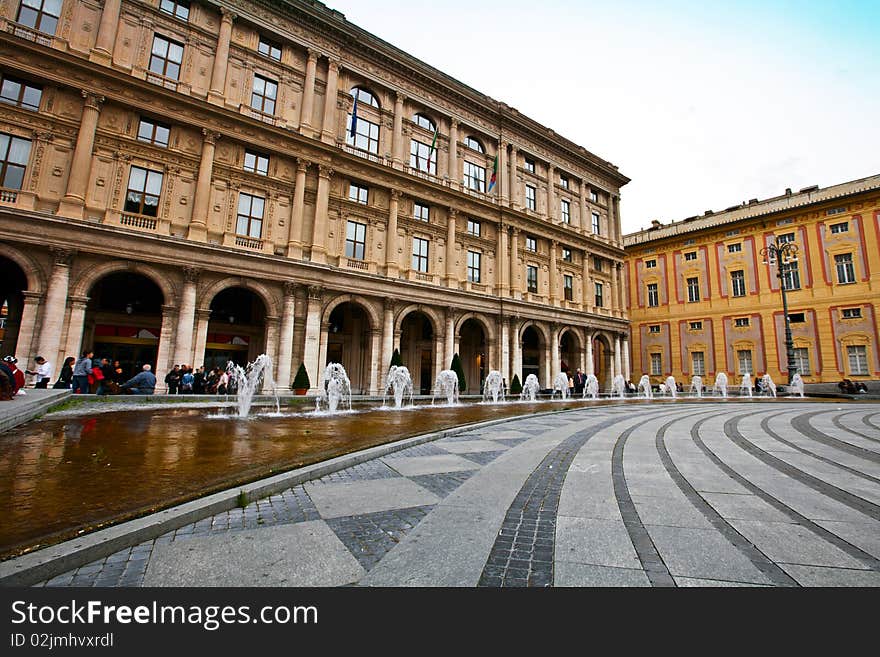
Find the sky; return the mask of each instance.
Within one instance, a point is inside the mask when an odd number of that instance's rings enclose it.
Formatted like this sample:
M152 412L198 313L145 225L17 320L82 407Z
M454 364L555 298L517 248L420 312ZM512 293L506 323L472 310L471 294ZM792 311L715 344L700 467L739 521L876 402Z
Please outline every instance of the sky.
M632 180L620 192L624 234L649 227L653 218L666 222L728 207L753 198L763 199L812 185L823 187L880 173L880 0L791 1L595 0L433 0L326 0L326 5L343 13L347 20L494 99L502 101L619 167Z

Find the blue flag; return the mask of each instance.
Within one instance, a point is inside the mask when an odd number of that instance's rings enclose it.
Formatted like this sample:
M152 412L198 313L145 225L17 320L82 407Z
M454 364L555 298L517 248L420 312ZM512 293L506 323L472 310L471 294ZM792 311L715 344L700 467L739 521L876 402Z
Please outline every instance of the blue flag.
M350 136L353 140L356 134L357 114L357 109L358 99L357 92L354 96L354 100L351 118Z

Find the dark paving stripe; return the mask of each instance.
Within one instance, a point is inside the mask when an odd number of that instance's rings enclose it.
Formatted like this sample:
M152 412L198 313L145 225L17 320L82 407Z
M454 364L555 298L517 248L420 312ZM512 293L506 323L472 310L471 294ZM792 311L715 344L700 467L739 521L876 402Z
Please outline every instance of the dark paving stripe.
M822 527L757 486L734 470L720 459L703 441L698 432L693 427L690 433L694 442L709 459L721 470L735 481L767 503L790 518L794 522L804 527L842 550L848 554L868 565L871 570L880 570L880 560L865 552ZM750 413L735 417L725 423L725 435L736 443L737 436L741 442L746 442L736 428L736 423L744 417L756 413Z
M799 586L797 582L758 549L718 513L690 484L675 465L664 443L666 430L681 419L674 419L661 427L656 434L655 445L664 467L677 486L694 507L698 509L717 531L741 552L761 572L767 576L774 585L784 587L792 587ZM708 418L698 420L692 429L697 431Z
M814 416L824 413L826 411L816 411L818 412L807 413L794 417L791 422L792 427L804 435L825 445L871 461L875 463L880 463L880 454L872 450L854 445L848 442L837 439L822 432L814 427L809 421Z
M854 475L872 482L880 484L880 479L874 477L863 472L813 452L783 438L770 428L769 424L771 417L765 417L761 422L761 428L771 437L781 443L804 454Z
M479 470L471 470L467 471L410 476L409 479L426 489L442 498L447 496Z
M423 456L446 455L450 453L432 441L428 443L420 444L406 449L390 453L381 458L391 460L397 458L418 457Z
M871 413L873 414L862 416L862 422L867 426L874 429L880 431L880 424L873 423L872 418L873 418L880 414L880 413Z
M374 459L325 475L313 483L341 483L345 482L384 479L400 477L401 475L379 459Z
M491 438L492 442L496 442L504 445L508 447L513 447L518 445L528 440L528 437L517 437L515 438L502 438L492 439Z
M845 432L850 433L874 442L880 443L880 439L868 435L855 430L843 424L840 419L842 415L848 415L851 413L842 413L834 416L832 419L833 424L838 428Z
M457 455L480 465L486 465L494 460L507 450L501 450L499 451L483 452L461 453L457 454Z

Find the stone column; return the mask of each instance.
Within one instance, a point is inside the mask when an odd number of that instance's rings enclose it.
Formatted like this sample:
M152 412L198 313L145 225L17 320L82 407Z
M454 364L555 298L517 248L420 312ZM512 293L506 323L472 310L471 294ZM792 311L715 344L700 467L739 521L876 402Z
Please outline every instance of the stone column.
M518 318L512 316L508 319L510 324L509 333L512 371L510 372L511 381L514 375L519 376L521 384L525 384L522 369L522 344L518 334Z
M595 374L593 347L593 336L588 330L586 333L586 355L585 374Z
M498 151L498 170L497 174L498 196L500 202L506 205L508 202L509 194L508 190L509 180L504 176L507 169L507 153L508 143L504 141L500 141Z
M171 344L176 322L176 313L174 307L166 305L162 305L162 318L156 362L151 364L153 368L153 372L157 378L156 392L165 392L164 376L171 367L168 362L171 354L170 346Z
M380 385L384 388L387 384L387 375L393 354L394 342L394 310L395 304L392 299L386 297L384 301L384 310L382 336L382 348L380 360L378 366L381 374Z
M445 283L447 287L456 288L459 286L455 263L455 244L456 220L458 211L454 208L449 208L447 222L446 255L446 268Z
M289 227L288 237L287 254L289 258L302 259L303 244L302 238L305 184L307 170L312 163L297 157L297 167L294 191L294 196L291 220Z
M313 229L310 261L326 265L327 259L327 248L326 244L330 181L333 171L327 165L318 164L318 182L316 208Z
M509 259L507 255L507 229L503 224L498 226L497 245L497 250L495 259L496 281L496 291L499 296L507 296L509 292L509 278L506 274L509 264Z
M97 123L104 97L83 90L81 95L85 98L82 118L68 178L66 193L61 202L57 214L64 217L83 219L87 187L91 171L91 163Z
M197 287L200 273L200 269L189 266L183 266L183 273L184 282L180 299L177 328L175 339L175 347L173 359L174 363L193 365L193 336L195 316Z
M558 295L557 291L558 285L558 267L557 263L558 241L552 239L551 243L550 254L549 291L549 301L551 305L558 305Z
M85 315L89 297L69 297L70 312L68 318L67 336L65 350L65 354L77 357L79 356L83 347L83 335Z
M370 368L368 388L368 393L376 396L379 392L379 373L380 367L371 364ZM372 328L369 332L370 339L371 359L375 363L375 356L379 351L382 338L381 331Z
M390 278L397 278L399 274L398 231L398 215L400 194L400 190L392 189L390 197L390 206L386 237L386 276Z
M554 342L552 330L542 352L541 365L542 379L541 383L543 388L548 388L552 386L554 373L552 365L553 355L559 347Z
M621 346L620 334L616 334L614 340L614 355L613 359L614 367L613 366L614 372L613 373L615 377L618 373L622 373Z
M220 7L221 20L212 73L208 101L222 106L225 98L225 90L232 25L236 15L226 8Z
M582 294L583 310L589 312L593 304L593 300L590 295L592 294L590 275L590 253L586 249L583 253L583 271Z
M445 357L445 361L441 370L449 369L455 352L455 324L454 309L450 307L446 309Z
M193 356L193 364L194 368L204 365L204 359L206 350L208 326L211 313L210 309L198 309L195 314L196 320L196 331L195 346Z
M281 323L275 380L278 388L284 390L288 390L292 380L291 373L292 361L293 339L295 320L295 283L286 280L283 285L283 301Z
M264 353L271 357L274 365L277 363L276 356L279 344L279 330L280 318L277 316L266 316L265 321ZM262 392L265 385L265 380L260 392ZM286 389L289 385L289 383L282 386ZM276 379L275 383L277 388L278 383ZM265 387L266 392L271 390Z
M315 286L308 286L308 300L305 330L305 341L303 359L311 385L310 392L319 390L321 372L319 363L321 336L321 320L322 288Z
M315 84L318 52L309 47L307 61L302 104L299 129L302 134L310 137L314 137L314 131L312 127L315 93Z
M620 272L618 263L611 262L611 291L610 308L613 316L619 316L619 296L620 282L619 280Z
M51 362L57 363L62 362L66 355L61 352L61 336L65 315L69 283L70 269L75 252L71 250L49 248L54 262L47 289L44 303L42 324L39 334L39 345L38 350L41 355ZM71 355L78 357L79 353Z
M611 225L609 232L614 236L614 240L618 243L622 241L620 221L619 196L613 195L609 206L609 214Z
M459 171L457 152L458 134L458 121L452 119L450 124L449 147L448 170L448 176L452 187L457 189L461 181L461 177Z
M338 83L340 64L339 60L331 58L328 61L328 71L325 95L321 139L326 143L335 144L335 115L337 107Z
M623 373L625 380L631 380L631 362L629 348L629 341L627 336L622 339L622 347Z
M509 325L507 320L502 314L498 321L498 359L499 357L498 368L509 388L512 378L510 371L510 340Z
M626 312L626 286L624 278L624 270L622 261L615 264L616 265L618 285L618 316L623 317Z
M585 233L589 223L587 219L588 212L586 198L587 200L586 182L582 180L580 184L579 213L578 219L574 224L575 229L582 233Z
M392 149L393 165L398 168L402 166L403 138L402 127L405 95L397 91L395 99L393 126L392 145Z
M15 356L22 363L29 363L31 358L35 355L41 355L49 361L51 354L32 354L32 347L36 333L36 321L39 308L43 295L37 292L23 291L24 301L19 325ZM54 360L50 360L54 373L60 373L60 363Z
M547 210L546 214L549 221L555 224L558 214L558 210L556 206L555 185L556 168L551 164L548 168L547 201Z
M193 202L193 206L189 229L187 235L187 239L198 241L207 241L207 224L210 205L211 190L215 149L215 143L221 134L203 129L203 143L197 183Z
M516 209L519 204L519 196L517 184L517 165L518 149L513 145L511 145L509 180L509 203L511 208Z
M512 231L510 249L510 291L513 298L522 299L522 282L517 283L517 277L521 281L523 281L522 273L519 268L518 249L518 238L521 231L518 227L513 227Z
M111 64L113 51L117 35L121 4L121 0L105 0L98 29L95 45L90 56L91 60L107 65ZM60 373L60 366L57 371Z

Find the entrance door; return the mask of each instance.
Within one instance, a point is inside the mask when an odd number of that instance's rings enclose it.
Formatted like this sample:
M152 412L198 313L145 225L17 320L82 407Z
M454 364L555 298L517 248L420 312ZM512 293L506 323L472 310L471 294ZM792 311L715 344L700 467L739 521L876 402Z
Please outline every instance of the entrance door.
M419 393L425 395L430 394L432 387L432 354L430 350L421 350L420 376Z

